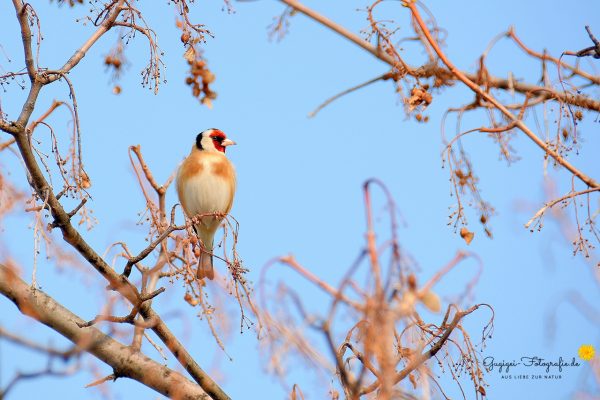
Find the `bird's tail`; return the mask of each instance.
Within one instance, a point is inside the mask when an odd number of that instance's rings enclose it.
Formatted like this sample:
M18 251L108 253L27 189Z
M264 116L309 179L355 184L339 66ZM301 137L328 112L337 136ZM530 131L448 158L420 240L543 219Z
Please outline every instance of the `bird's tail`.
M213 281L214 277L213 260L213 256L207 252L201 249L201 252L198 263L197 273L196 275L198 279L202 279L207 278Z
M200 254L198 262L197 273L196 275L198 279L202 279L206 278L212 280L214 279L213 258L212 251L213 253L213 239L214 233L211 235L204 232L200 229L195 229L202 243L200 247Z

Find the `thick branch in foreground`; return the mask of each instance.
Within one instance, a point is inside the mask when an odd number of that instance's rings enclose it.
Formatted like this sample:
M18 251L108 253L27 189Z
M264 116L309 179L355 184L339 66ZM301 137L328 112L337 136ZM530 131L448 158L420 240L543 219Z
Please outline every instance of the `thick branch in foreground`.
M33 288L20 279L12 270L0 264L0 293L13 301L20 311L44 324L84 349L113 368L115 378L124 377L133 379L168 397L180 400L187 399L211 399L208 395L197 385L178 373L160 364L122 344L93 327L81 328L77 325L85 322L42 291Z

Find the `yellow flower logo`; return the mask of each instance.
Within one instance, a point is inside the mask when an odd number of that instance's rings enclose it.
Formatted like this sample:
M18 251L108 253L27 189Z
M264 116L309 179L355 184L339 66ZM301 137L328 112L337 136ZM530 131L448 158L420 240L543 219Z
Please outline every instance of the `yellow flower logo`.
M595 350L593 346L591 345L583 345L579 347L578 354L579 356L582 360L589 361L593 359L595 354Z

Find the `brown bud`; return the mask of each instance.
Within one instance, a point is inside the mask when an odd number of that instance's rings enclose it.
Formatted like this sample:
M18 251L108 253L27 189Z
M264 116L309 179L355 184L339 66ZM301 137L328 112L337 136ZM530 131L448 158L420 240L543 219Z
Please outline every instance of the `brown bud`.
M432 95L428 92L424 92L423 95L423 100L428 106L432 101Z
M421 294L420 297L421 302L431 311L436 313L441 311L441 302L439 296L432 292L433 291L428 291L426 292Z
M211 72L207 70L204 71L206 72L202 74L203 79L203 83L208 84L212 83L215 79L215 75Z
M192 306L196 306L198 304L198 300L194 299L190 293L186 293L184 297L184 300Z
M413 374L409 374L409 379L412 385L413 385L413 389L417 390L417 381L414 375Z
M474 233L469 231L466 227L462 227L460 231L460 235L462 239L463 238L467 244L468 245L470 244L474 237Z
M416 277L415 275L411 273L408 277L408 285L410 290L415 290L417 285Z
M183 34L182 32L181 38L180 38L182 42L183 43L185 44L189 42L190 38L190 34L188 32L184 32Z
M212 109L212 100L206 97L204 97L201 101L201 103L207 107L207 108Z
M199 87L196 83L193 87L192 93L194 97L199 97L201 92Z
M81 175L80 176L80 187L84 189L87 189L91 187L91 181L89 177L85 171L82 171Z
M213 100L215 100L217 97L217 93L207 88L205 90L205 95L208 99Z

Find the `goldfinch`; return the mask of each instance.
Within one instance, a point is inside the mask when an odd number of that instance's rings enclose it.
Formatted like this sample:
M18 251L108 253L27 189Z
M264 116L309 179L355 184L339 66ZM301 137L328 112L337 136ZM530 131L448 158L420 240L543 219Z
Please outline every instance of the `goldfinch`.
M191 152L178 169L176 183L179 200L187 217L191 219L199 214L214 213L228 214L232 206L236 187L236 177L234 167L225 155L226 147L236 143L226 137L225 133L217 129L208 129L197 135L195 143L192 148ZM215 216L204 216L193 226L200 241L200 255L198 263L197 279L207 278L212 280L214 276L213 263L213 242L214 236L221 223L222 218Z

